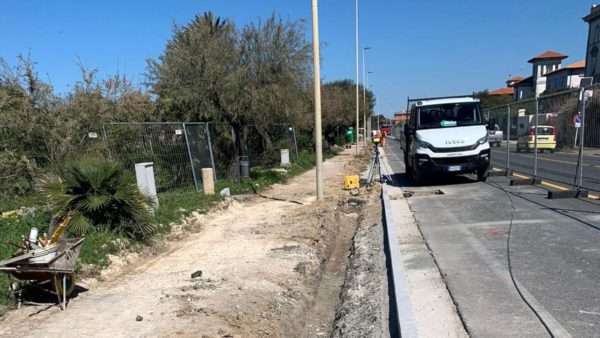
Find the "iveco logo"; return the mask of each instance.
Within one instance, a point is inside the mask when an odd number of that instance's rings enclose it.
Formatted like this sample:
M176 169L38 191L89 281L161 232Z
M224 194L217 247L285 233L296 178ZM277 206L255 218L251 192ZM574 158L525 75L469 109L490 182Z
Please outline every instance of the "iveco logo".
M447 145L454 145L463 144L466 142L463 140L455 139L457 140L446 140L445 143Z

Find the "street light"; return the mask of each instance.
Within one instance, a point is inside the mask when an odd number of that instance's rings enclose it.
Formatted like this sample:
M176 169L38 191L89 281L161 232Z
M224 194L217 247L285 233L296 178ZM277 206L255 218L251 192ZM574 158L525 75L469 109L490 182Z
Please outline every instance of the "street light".
M355 40L356 74L356 80L355 84L356 90L356 133L357 137L356 142L356 154L359 155L359 139L358 141L360 124L359 121L359 89L358 87L360 79L359 78L359 11L358 0L355 0Z
M368 83L367 77L368 79L367 71L366 52L372 48L370 47L364 47L362 53L363 51L363 78L365 82L364 84L363 82L363 121L364 135L363 140L366 147L367 141L367 119L366 114L367 116L366 94Z
M322 141L321 118L321 91L320 60L319 38L318 13L318 0L312 0L313 37L313 48L314 82L315 126L315 131L314 135L315 139L316 163L316 180L317 200L319 201L323 200L324 195L323 190L322 165Z
M579 151L578 161L577 165L578 172L577 174L578 178L576 186L578 191L581 190L583 183L583 162L584 158L583 154L584 150L585 135L586 125L586 105L588 98L590 98L592 94L590 91L592 87L594 79L593 77L582 77L580 84L581 115L581 127Z

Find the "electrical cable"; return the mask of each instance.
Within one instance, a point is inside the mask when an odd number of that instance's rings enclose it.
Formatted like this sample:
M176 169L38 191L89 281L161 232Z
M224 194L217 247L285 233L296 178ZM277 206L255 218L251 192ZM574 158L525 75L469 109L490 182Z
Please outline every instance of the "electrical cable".
M498 185L490 183L487 184L494 187L504 192L508 198L510 202L511 208L511 213L507 237L506 243L507 261L507 266L510 278L515 289L522 300L534 314L547 332L550 337L553 338L556 337L546 322L535 308L527 299L523 294L514 276L512 266L510 245L512 236L512 232L514 220L514 217L516 209L510 192Z
M550 207L533 199L527 197L522 193L510 192L510 194L514 195L522 199L551 211L555 212L561 215L571 219L594 230L600 231L600 226L579 218L575 216L570 213L562 211L560 208L556 208ZM577 199L580 201L595 205L599 204L584 199ZM495 186L489 183L488 184L506 192L500 187ZM583 213L585 211L574 211Z
M305 204L299 201L281 198L269 196L263 194L259 192L253 184L250 184L250 186L254 193L258 196L262 198L267 199L278 201L291 203L300 205L304 205Z

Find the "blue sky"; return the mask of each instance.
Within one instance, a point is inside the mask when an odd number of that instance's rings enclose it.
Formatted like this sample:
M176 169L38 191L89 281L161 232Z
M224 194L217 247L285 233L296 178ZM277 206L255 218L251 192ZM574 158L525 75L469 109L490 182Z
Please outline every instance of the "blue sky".
M361 0L361 45L372 47L368 59L369 69L374 72L369 80L378 100L377 111L389 115L405 106L406 96L433 96L462 94L482 89L494 89L502 86L508 75L529 75L531 71L527 60L542 51L552 49L569 55L568 63L584 58L588 26L580 19L589 11L592 2L580 0L518 0L490 1L472 0L450 1L444 0L422 1ZM127 75L137 84L144 80L145 60L160 55L170 34L173 22L184 25L196 14L210 9L220 16L231 18L239 25L266 17L275 12L284 18L306 20L307 36L310 40L310 0L228 0L124 1L6 0L0 15L0 56L13 65L18 54L30 54L37 63L39 74L45 79L51 81L59 93L65 93L80 76L76 60L81 60L86 67L99 68L101 77L118 71ZM325 81L354 77L354 0L320 0L322 55L322 73Z

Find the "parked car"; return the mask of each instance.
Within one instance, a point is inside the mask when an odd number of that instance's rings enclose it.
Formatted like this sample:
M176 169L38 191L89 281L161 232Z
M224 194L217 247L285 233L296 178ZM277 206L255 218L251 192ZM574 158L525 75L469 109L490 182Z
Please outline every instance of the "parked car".
M492 128L488 130L488 141L490 145L490 147L494 147L495 146L500 147L503 139L503 132L500 128L498 124L494 124Z
M556 128L552 126L542 125L537 126L537 149L542 152L549 151L553 153L555 150L557 145L556 140ZM517 143L517 152L526 151L534 151L535 147L536 140L535 131L535 127L531 127L528 134L519 137Z

